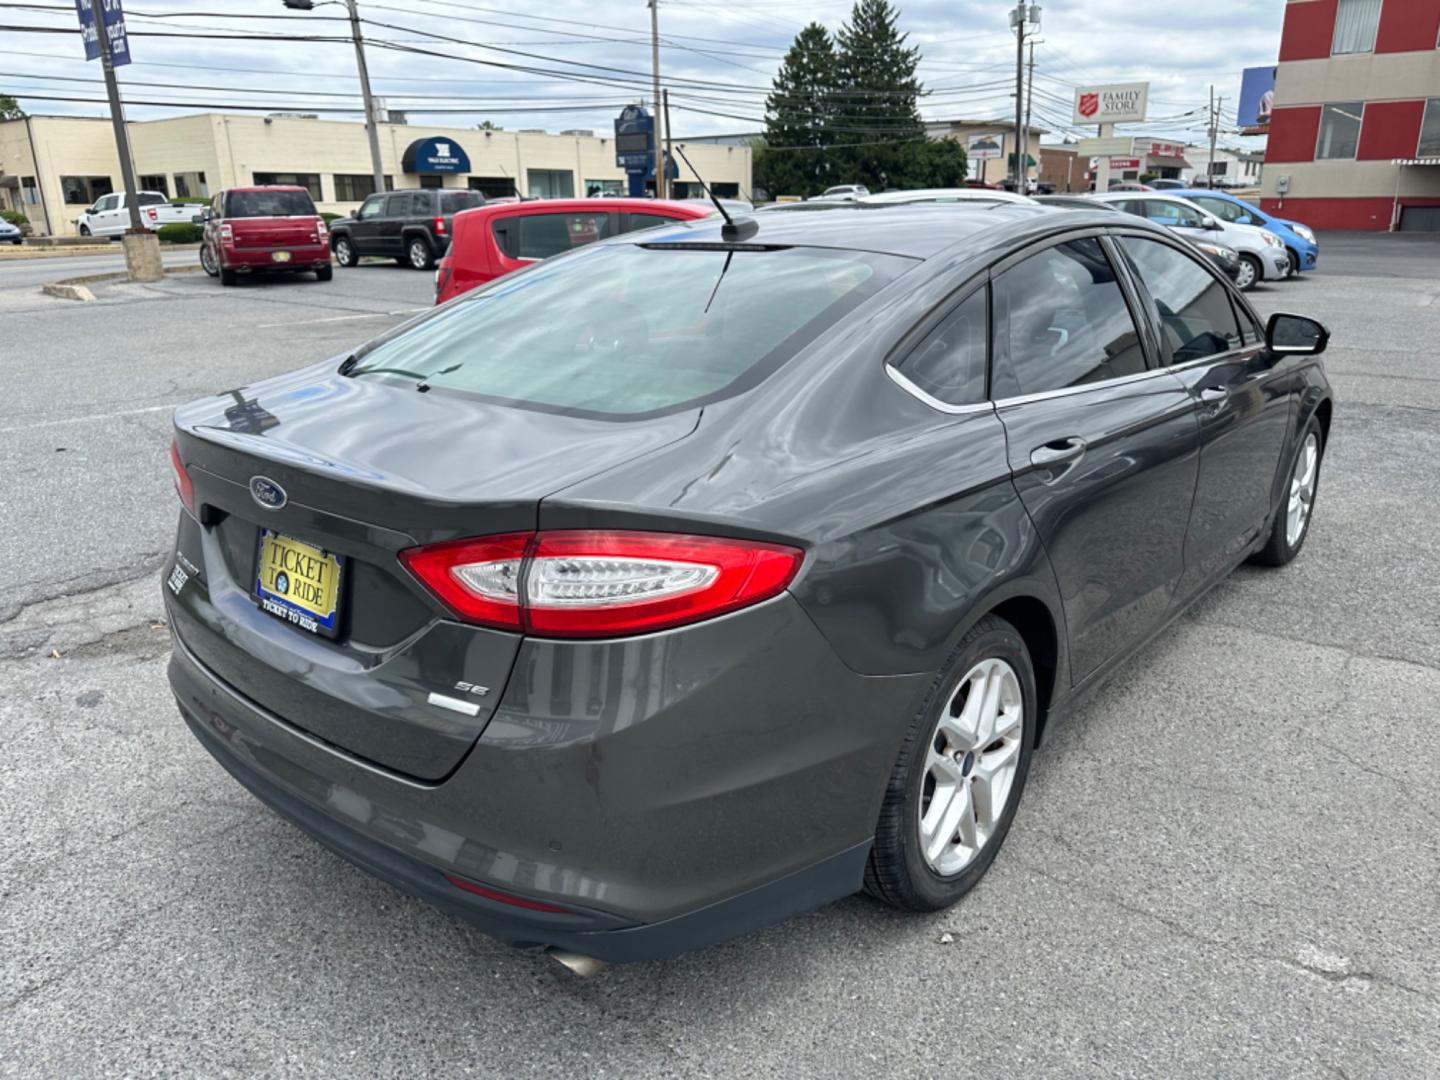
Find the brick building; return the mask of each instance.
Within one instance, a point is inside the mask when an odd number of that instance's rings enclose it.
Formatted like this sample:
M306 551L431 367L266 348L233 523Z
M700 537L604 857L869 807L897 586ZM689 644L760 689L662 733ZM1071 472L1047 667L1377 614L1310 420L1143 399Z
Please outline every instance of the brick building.
M1262 186L1262 208L1319 228L1378 230L1440 230L1440 0L1287 0Z

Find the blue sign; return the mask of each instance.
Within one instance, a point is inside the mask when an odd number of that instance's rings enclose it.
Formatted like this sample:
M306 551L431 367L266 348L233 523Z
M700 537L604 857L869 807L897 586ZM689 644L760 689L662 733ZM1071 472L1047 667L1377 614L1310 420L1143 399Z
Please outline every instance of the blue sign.
M97 36L93 8L93 3L99 3L102 9L102 23L105 28L113 67L129 64L131 60L121 0L75 0L87 61L101 58L100 46Z
M626 106L614 123L615 145L617 166L632 174L653 174L654 164L654 119L641 105Z
M466 152L459 144L448 138L432 137L413 141L406 149L402 157L402 170L407 173L420 174L467 173L471 172L471 163Z
M1273 66L1250 68L1243 70L1237 118L1237 123L1241 128L1268 127L1273 107L1277 67Z

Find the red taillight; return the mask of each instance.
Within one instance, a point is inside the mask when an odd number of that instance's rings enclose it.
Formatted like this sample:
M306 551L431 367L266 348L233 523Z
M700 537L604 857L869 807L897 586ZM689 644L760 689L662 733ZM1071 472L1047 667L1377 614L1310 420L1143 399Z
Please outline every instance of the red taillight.
M193 484L191 479L180 456L177 441L172 441L170 456L177 493L186 509L193 514L195 509L194 501Z
M154 221L158 220L158 211L154 208L147 209L147 214L150 220Z
M618 531L560 531L477 538L402 551L402 562L452 610L467 621L549 637L607 637L649 632L703 620L773 597L789 584L804 558L801 550L783 545L677 534Z
M512 906L540 912L564 914L574 914L570 909L502 892L447 874L445 879L456 887L494 901Z
M446 231L445 223L443 217L436 216L433 223L434 233L437 235L444 235Z
M324 239L327 234L327 225L323 217L317 216L317 234L320 239Z
M227 223L222 223L220 227L220 238L223 243L233 243L233 233L232 226Z

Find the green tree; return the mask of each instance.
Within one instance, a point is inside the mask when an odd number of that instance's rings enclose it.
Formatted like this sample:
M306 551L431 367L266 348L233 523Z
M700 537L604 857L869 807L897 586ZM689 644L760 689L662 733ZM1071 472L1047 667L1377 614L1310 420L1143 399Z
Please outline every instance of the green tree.
M22 119L27 115L19 104L16 98L11 96L0 95L0 120Z
M765 146L757 150L754 169L756 186L765 188L772 196L793 195L808 197L818 193L831 183L841 182L830 178L832 165L825 149L835 140L829 122L834 90L836 57L830 34L820 24L812 22L796 36L776 75L766 102Z
M907 144L922 144L927 135L916 102L923 89L916 73L921 51L906 44L907 36L898 29L898 11L886 0L856 0L848 22L836 34L836 87L833 129L845 137L833 140L843 148L836 152L836 160L848 170L842 181L863 183L877 191L887 187L914 186L906 172L928 158L924 154L906 150Z

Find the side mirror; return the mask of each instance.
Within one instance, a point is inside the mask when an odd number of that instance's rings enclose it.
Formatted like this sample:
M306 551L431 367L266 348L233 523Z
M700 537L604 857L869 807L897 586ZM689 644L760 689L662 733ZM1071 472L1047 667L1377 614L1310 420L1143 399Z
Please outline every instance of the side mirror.
M1285 355L1318 355L1324 352L1328 344L1330 332L1320 321L1300 315L1276 312L1270 316L1266 328L1266 344L1271 353Z
M1213 218L1207 220L1205 227L1207 231L1223 231L1225 226L1218 220Z

